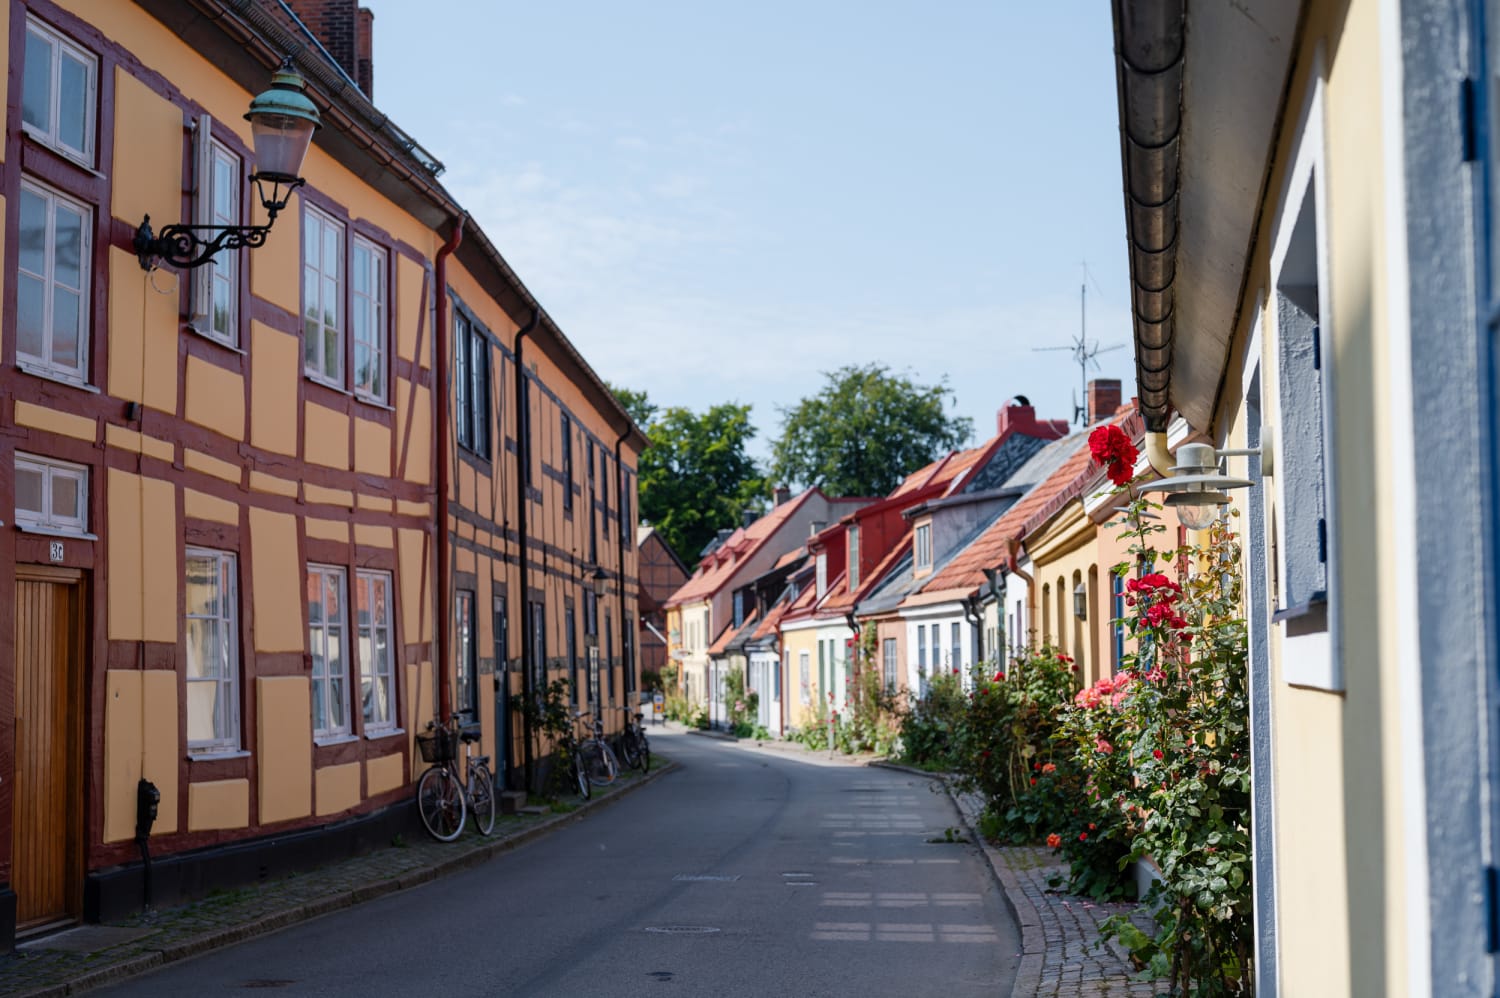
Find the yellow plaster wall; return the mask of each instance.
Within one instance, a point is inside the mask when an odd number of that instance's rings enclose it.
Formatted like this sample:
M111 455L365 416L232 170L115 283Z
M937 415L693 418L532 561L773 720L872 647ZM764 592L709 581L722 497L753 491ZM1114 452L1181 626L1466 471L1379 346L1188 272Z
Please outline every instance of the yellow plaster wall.
M390 476L392 472L390 456L391 440L391 431L381 424L362 419L355 419L355 470L363 474L383 476Z
M392 528L384 526L364 524L355 524L354 529L355 544L389 549L394 546L394 534Z
M174 551L177 543L176 507L173 485L110 468L106 481L108 537L111 570L108 574L108 629L111 640L177 641L177 575L174 559L145 559L144 551Z
M422 367L431 366L426 362L432 346L432 331L424 321L424 313L428 307L426 299L431 295L423 296L423 286L425 273L423 268L405 256L397 256L397 267L396 348L398 356L409 361L414 359L419 324L423 326L423 348Z
M111 467L107 470L105 502L107 531L104 541L108 548L109 571L106 575L108 622L108 637L112 640L124 641L141 640L143 608L141 583L143 551L140 525L142 515L140 477Z
M398 439L404 441L405 451L405 479L416 484L428 484L431 479L432 400L430 391L420 386L413 387L409 382L400 379L396 382L397 414L396 424L400 429ZM411 430L409 436L405 429L410 408Z
M408 751L412 766L411 779L416 779L428 764L422 761L420 754L415 745L415 735L425 729L426 723L434 717L434 691L432 662L424 661L417 665L405 666L407 695L405 701L407 708L407 720L405 726L408 736Z
M400 751L379 757L365 760L365 778L368 797L375 797L403 786L405 782L403 760Z
M105 843L130 840L134 835L136 783L140 779L143 750L142 701L142 685L139 671L109 670L106 675L104 770L104 818L103 839Z
M337 813L354 807L360 802L361 762L357 762L320 768L315 771L316 813L320 817Z
M250 287L254 295L295 315L301 312L301 205L298 197L290 208L281 214L271 229L263 246L249 255ZM266 223L266 213L258 198L251 198L252 222L258 225ZM293 345L299 341L292 337Z
M362 510L371 510L388 513L394 511L394 502L389 496L377 496L366 493L359 493L356 498L358 508Z
M143 777L153 782L163 793L152 835L168 834L178 830L178 814L177 673L164 671L107 670L106 681L104 768L105 784L103 842L125 841L134 837L136 784Z
M349 490L328 488L304 482L303 490L306 501L312 503L337 506L347 509L353 508L355 504L355 497L353 492Z
M425 586L432 580L432 570L424 571L428 547L425 543L426 535L420 530L403 528L399 530L399 580L401 591L402 630L405 642L426 641L431 637L430 615L422 612L426 597Z
M308 517L304 519L306 532L309 538L333 541L347 544L349 540L349 526L347 522Z
M301 565L298 556L296 521L292 515L252 508L249 514L251 551L253 568L252 589L256 643L257 650L267 652L300 652L304 650Z
M311 709L309 681L301 676L261 677L256 678L259 821L264 824L304 817L311 814L313 787Z
M244 440L244 379L238 374L190 355L186 362L186 384L185 415L188 420L234 440Z
M785 714L791 726L802 728L814 723L815 707L824 693L819 687L817 640L818 630L811 628L782 632L782 646L789 664L783 693ZM806 705L801 700L800 653L806 651L809 657L808 679L809 701ZM696 690L697 696L702 696L703 690Z
M249 826L249 780L242 778L190 783L188 789L189 831L219 830L244 828Z
M232 525L237 525L239 521L239 506L232 502L191 489L184 489L184 504L185 516L189 517Z
M297 415L295 405L287 403L295 396L300 376L299 339L252 320L251 327L252 351L251 442L257 447L283 454L295 455L297 442ZM264 248L253 254L258 257L270 252Z
M350 466L349 417L319 404L306 401L305 408L304 457L309 462L335 468L346 469Z
M17 424L31 427L90 442L97 439L97 425L93 419L17 400L15 404L15 419Z
M236 485L240 484L242 475L240 466L221 460L210 455L184 446L183 461L184 465L191 470L198 471Z
M146 455L172 464L175 460L176 454L176 445L169 441L160 439L146 434L141 434L141 451Z
M136 224L149 213L155 230L179 221L183 185L180 157L162 155L162 150L181 149L186 138L184 115L175 105L152 91L122 67L117 66L115 73L115 134L112 178L112 210L115 216ZM97 11L84 15L85 20L96 23Z
M297 482L255 470L250 471L249 482L252 490L290 497L295 497L297 493Z

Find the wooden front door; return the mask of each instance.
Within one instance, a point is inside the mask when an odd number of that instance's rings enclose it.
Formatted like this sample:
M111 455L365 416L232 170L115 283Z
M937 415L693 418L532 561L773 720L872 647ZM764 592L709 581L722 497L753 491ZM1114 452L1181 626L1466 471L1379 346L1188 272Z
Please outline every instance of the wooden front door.
M82 656L81 577L78 571L21 566L16 573L16 613L15 780L13 806L12 886L18 898L18 929L79 917L81 897L82 729Z

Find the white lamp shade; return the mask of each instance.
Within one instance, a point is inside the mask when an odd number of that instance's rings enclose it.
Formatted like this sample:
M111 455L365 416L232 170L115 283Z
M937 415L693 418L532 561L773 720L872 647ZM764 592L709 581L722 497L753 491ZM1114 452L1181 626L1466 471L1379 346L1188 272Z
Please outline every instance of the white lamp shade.
M305 118L286 115L261 113L251 116L251 128L258 173L284 178L300 177L304 160L317 124Z

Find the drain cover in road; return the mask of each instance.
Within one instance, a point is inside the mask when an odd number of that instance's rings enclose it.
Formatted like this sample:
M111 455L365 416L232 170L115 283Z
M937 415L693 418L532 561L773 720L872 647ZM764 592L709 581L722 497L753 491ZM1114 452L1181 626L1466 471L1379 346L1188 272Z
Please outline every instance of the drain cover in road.
M683 874L673 876L673 881L702 882L732 882L741 879L740 875Z
M701 926L672 925L674 926L654 926L645 928L645 932L667 934L708 934L717 933L721 930L717 927Z

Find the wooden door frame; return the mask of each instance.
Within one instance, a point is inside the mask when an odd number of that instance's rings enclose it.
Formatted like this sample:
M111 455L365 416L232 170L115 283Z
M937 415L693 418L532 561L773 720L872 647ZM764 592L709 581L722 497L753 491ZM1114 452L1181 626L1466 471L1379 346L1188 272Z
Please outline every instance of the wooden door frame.
M87 662L89 617L87 612L88 574L84 569L51 565L17 563L14 572L14 583L39 582L65 586L70 590L69 652L71 665L66 694L82 703L85 708L69 712L64 748L67 770L64 783L70 788L66 817L67 915L76 919L82 918L86 849L87 777L85 733L88 717ZM12 815L11 836L15 834L16 817ZM13 867L11 877L13 887L16 873ZM13 673L12 682L18 682L18 673Z

